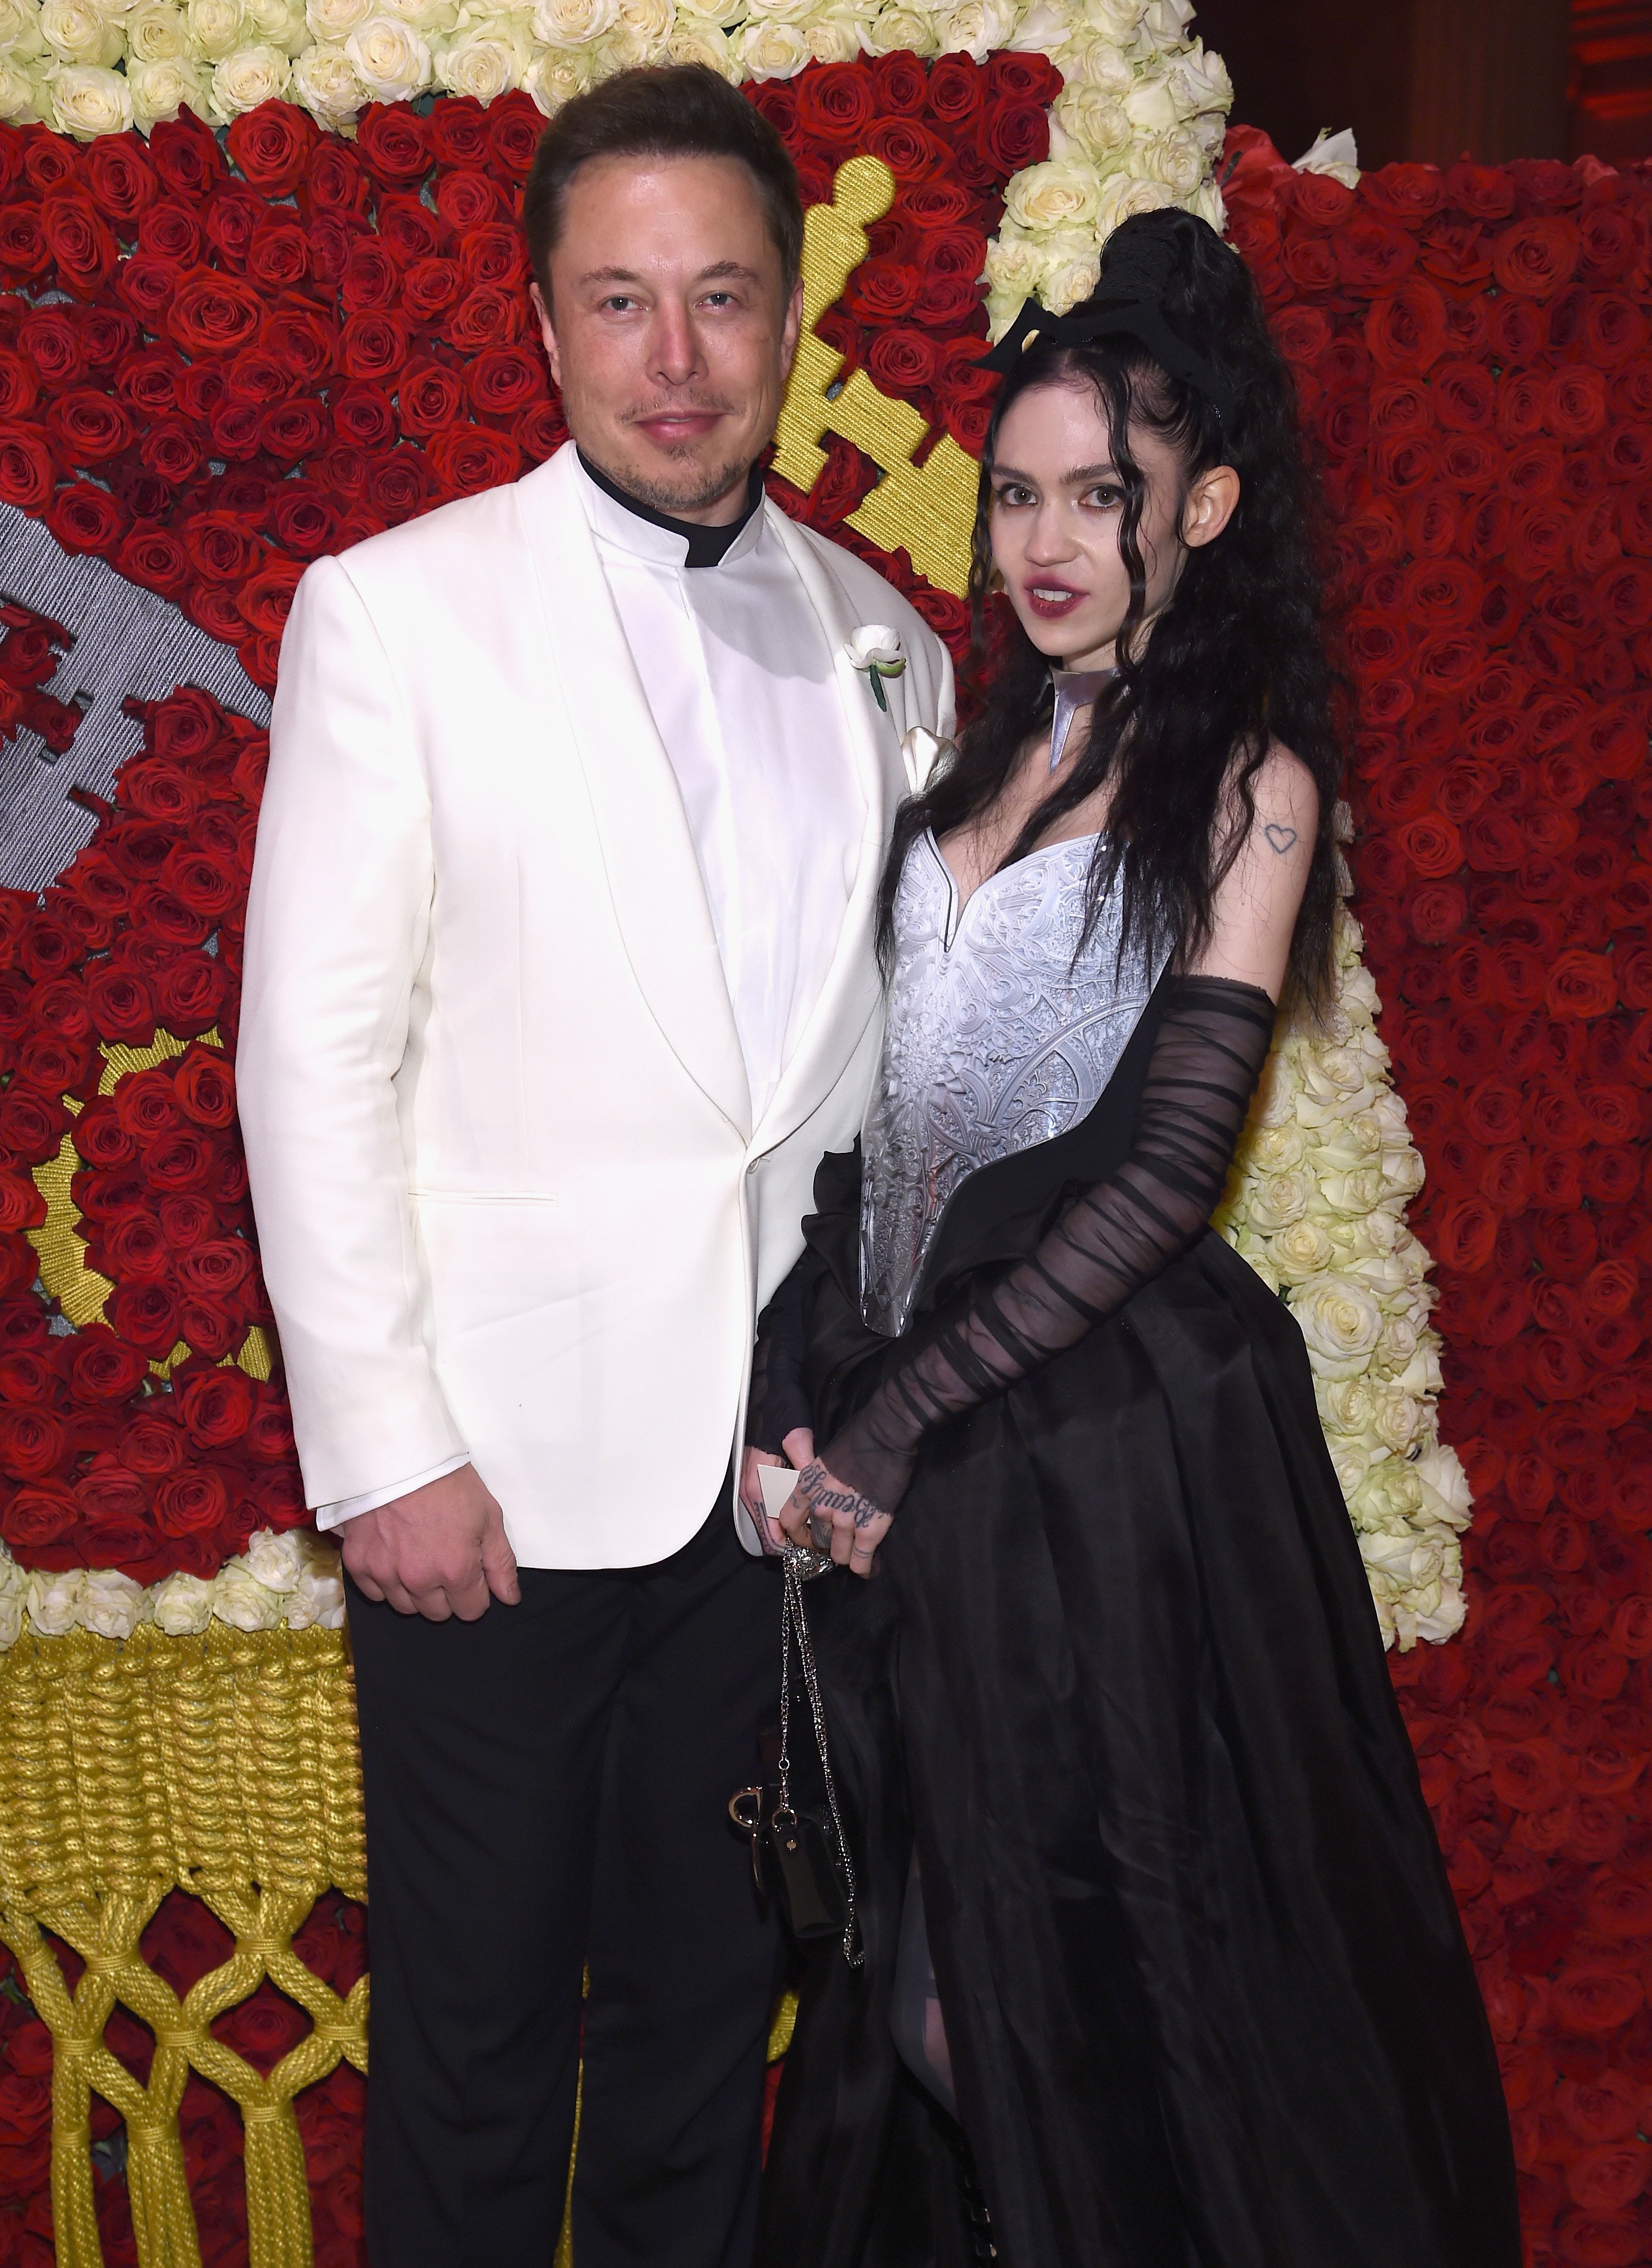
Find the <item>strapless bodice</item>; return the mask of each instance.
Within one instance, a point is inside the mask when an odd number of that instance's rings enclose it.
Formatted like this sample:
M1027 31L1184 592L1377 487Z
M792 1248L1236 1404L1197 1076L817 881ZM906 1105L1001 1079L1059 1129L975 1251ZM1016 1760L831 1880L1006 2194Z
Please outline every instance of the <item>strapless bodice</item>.
M904 1328L943 1210L956 1189L979 1167L1061 1135L1084 1117L1101 1097L1150 998L1159 969L1133 946L1119 959L1121 917L1117 889L1103 904L1089 938L1083 939L1087 881L1096 836L1051 843L986 879L964 904L932 832L913 843L896 893L882 1064L863 1130L861 1291L867 1324L892 1336Z

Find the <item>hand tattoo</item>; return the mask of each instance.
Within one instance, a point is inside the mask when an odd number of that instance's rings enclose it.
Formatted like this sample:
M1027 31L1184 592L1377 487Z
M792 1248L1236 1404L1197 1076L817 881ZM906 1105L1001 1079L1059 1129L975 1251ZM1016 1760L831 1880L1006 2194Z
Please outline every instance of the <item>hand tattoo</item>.
M887 1517L882 1509L858 1491L830 1486L824 1465L817 1459L812 1462L799 1476L798 1490L812 1507L829 1513L842 1512L850 1515L857 1530L864 1529L877 1521Z
M1298 832L1295 828L1272 822L1265 823L1263 832L1272 849L1278 854L1283 856L1294 845L1298 839Z

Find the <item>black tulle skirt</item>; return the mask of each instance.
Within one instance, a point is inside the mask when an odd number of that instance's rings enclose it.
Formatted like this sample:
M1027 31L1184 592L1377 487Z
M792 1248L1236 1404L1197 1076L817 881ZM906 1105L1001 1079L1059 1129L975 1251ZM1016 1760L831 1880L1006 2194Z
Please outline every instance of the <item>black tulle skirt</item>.
M897 2065L887 2018L899 1916L914 1845L963 2125L1006 2268L1516 2268L1521 2258L1510 2143L1491 2037L1388 1671L1362 1565L1318 1422L1305 1347L1289 1312L1213 1233L1077 1346L931 1440L870 1583L837 1573L810 1587L834 1749L859 1868L867 1962L852 1972L830 1945L813 1955L779 2102L766 2181L763 2268L898 2268L964 2257L941 2119ZM877 1373L878 1352L852 1314L852 1174L829 1160L826 1211L812 1226L811 1348L822 1439ZM1064 1194L1048 1174L1017 1213L1013 1176L954 1240L958 1270L1026 1242Z

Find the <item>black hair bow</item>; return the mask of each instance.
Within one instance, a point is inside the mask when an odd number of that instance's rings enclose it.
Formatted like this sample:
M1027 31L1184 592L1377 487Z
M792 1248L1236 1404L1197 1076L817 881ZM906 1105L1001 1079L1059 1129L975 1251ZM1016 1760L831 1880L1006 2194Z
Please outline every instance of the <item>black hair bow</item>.
M1095 294L1068 315L1054 316L1035 300L1026 300L1007 332L977 366L1008 376L1014 371L1025 349L1039 337L1058 347L1087 347L1116 336L1134 339L1169 374L1204 395L1225 427L1232 418L1234 389L1209 359L1183 340L1167 322L1162 304L1176 258L1173 240L1133 233L1111 239L1103 254L1101 276Z

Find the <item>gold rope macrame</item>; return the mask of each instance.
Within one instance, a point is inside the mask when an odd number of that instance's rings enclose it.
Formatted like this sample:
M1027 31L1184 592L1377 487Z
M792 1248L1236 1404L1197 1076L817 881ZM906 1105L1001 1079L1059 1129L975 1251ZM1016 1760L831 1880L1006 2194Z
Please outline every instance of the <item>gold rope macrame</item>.
M101 2268L90 2154L91 2095L103 2096L126 2121L131 2216L141 2268L201 2268L177 2113L191 2066L235 2101L244 2123L249 2268L308 2268L313 2252L305 2162L291 2101L345 2057L365 2071L366 1979L342 1999L291 1951L292 1935L328 1887L361 1899L365 1875L352 1682L343 1633L319 1630L241 1633L218 1624L200 1638L168 1638L145 1624L124 1645L79 1632L55 1639L23 1638L0 1662L0 1933L20 1962L30 1998L54 2036L52 2202L58 2268ZM234 1953L180 1999L143 1959L138 1940L163 1898L176 1887L201 1898L235 1935ZM210 2033L211 2020L253 1995L266 1977L308 2013L313 2029L266 2077ZM150 2027L157 2044L147 2087L104 2046L104 2029L117 2001ZM72 1948L86 1966L72 1993L45 1930Z

